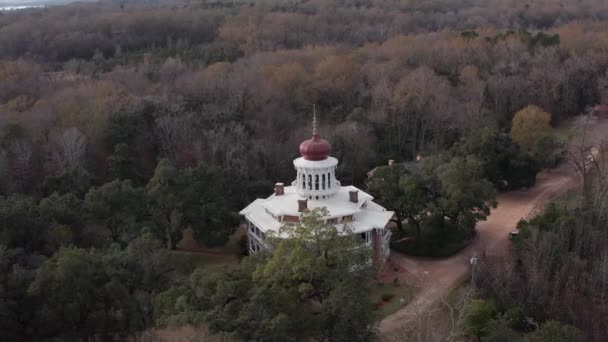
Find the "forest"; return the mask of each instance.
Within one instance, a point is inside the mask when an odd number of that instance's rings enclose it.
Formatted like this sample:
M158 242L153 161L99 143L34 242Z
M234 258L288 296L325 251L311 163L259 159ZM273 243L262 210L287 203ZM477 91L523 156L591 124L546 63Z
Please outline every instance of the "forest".
M236 213L254 198L271 194L274 182L291 182L295 175L292 164L299 143L310 136L313 104L320 122L319 131L333 146L332 155L340 160L337 177L344 183L363 187L407 222L398 235L416 235L417 243L399 248L414 255L437 255L474 237L476 222L485 218L495 204L495 193L533 185L537 171L552 167L560 158L560 140L548 132L561 123L608 100L608 2L601 0L556 1L550 0L339 0L224 0L180 1L106 0L0 13L0 338L10 340L77 340L134 336L156 326L206 323L212 330L247 340L283 341L310 338L326 341L374 339L372 304L363 301L340 307L345 298L363 296L368 288L357 286L373 276L365 272L349 274L344 266L313 272L312 267L328 256L300 253L302 260L291 260L306 276L318 280L311 289L302 284L300 276L278 272L279 256L243 257L237 272L213 275L175 248L188 227L197 243L210 248L225 245L240 223ZM605 218L564 208L552 216L523 223L533 231L550 219L576 233L581 226L605 227ZM552 312L536 317L575 325L590 340L598 340L597 329L570 315L554 299ZM367 172L394 159L405 167L377 171L396 183L379 182ZM532 235L539 246L548 238L568 245L568 235ZM536 251L536 246L517 242L516 257ZM295 231L293 241L281 248L300 251L303 242ZM596 288L590 282L580 293L567 287L568 300ZM315 212L304 229L331 234L314 222ZM301 312L296 307L309 305L310 296L324 304ZM415 171L407 166L419 156L425 159ZM349 249L329 238L327 249ZM254 310L267 302L266 317ZM541 310L547 302L538 300L532 310ZM434 193L414 191L422 187L438 189ZM556 268L579 260L558 260ZM525 280L508 286L535 286ZM282 289L275 298L267 289ZM305 331L300 331L297 322L306 322Z

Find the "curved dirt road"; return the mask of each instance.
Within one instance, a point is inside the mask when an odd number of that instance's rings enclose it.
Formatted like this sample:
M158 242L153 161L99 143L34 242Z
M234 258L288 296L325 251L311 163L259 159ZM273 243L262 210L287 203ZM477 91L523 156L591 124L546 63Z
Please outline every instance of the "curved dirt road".
M498 196L498 204L486 221L480 222L477 226L478 236L474 242L458 254L445 259L429 259L406 256L397 252L391 252L391 261L407 271L399 275L404 283L414 284L421 289L412 302L397 312L383 319L379 325L381 335L389 335L397 330L414 317L416 313L424 312L432 308L466 277L470 276L470 259L474 253L480 254L484 252L488 255L504 255L508 250L508 233L513 230L520 219L527 217L537 209L545 205L553 198L571 188L576 184L575 176L568 165L564 165L550 173L543 173L539 175L536 185L529 189L503 193Z

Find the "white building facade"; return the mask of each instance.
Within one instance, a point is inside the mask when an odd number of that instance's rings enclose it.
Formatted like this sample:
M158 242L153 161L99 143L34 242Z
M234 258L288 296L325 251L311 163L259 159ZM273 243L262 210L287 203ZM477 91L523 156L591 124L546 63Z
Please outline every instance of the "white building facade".
M276 183L274 193L265 199L257 199L239 212L246 219L248 235L248 245L250 254L270 248L266 241L266 237L271 234L278 237L278 232L283 224L299 222L301 213L316 208L325 208L329 214L324 219L338 230L358 235L361 239L361 246L372 249L373 263L381 267L390 253L389 244L391 233L387 226L394 213L375 203L372 196L353 186L342 186L335 176L338 160L330 156L331 145L317 134L316 117L313 121L313 137L300 144L300 157L293 161L296 172L296 178L289 187L281 183Z

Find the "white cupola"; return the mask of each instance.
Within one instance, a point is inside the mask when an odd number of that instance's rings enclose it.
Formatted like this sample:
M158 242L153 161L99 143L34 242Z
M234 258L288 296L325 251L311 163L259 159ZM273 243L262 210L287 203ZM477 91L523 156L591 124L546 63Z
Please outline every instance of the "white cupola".
M330 197L340 190L340 183L335 177L335 170L338 164L338 159L329 156L332 146L318 135L316 113L313 113L313 133L312 138L305 141L300 144L299 149L301 156L293 161L297 174L297 178L292 184L296 189L298 194L308 199L316 200Z

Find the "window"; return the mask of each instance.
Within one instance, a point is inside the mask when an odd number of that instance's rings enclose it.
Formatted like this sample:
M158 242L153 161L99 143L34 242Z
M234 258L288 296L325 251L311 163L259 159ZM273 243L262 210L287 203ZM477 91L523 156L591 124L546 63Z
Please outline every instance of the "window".
M365 233L360 233L359 235L363 243L369 243L369 232L363 232Z
M312 175L308 175L308 180L309 190L312 190Z
M319 190L319 175L315 175L315 190Z
M306 187L306 175L304 174L302 174L302 188L305 189Z
M331 188L331 173L327 173L327 178L328 188Z
M326 186L326 177L324 173L322 176L322 189L325 190Z

